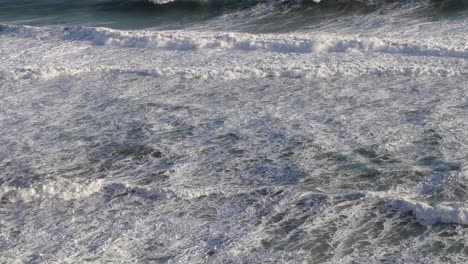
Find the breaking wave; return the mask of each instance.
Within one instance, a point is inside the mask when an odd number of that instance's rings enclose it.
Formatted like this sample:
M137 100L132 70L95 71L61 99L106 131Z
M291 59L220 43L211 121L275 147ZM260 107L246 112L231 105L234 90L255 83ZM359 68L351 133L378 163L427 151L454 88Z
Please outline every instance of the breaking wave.
M170 53L177 52L196 54L201 52L219 55L219 66L196 65L186 66L165 64L111 65L80 65L77 61L55 65L38 65L32 64L26 67L13 66L0 68L0 79L8 80L31 79L50 79L62 75L77 75L85 73L131 73L146 76L164 77L199 78L241 79L246 78L261 77L311 78L337 76L359 76L368 75L391 76L397 75L412 76L459 76L467 73L463 63L468 56L468 47L463 38L440 41L428 39L410 39L355 36L343 36L328 34L293 34L259 35L240 33L173 31L126 31L103 28L73 27L42 28L23 26L5 26L0 26L0 35L33 40L38 39L52 43L60 43L74 45L90 45L96 47L106 46L119 49L124 54L135 49L144 49ZM317 65L310 56L349 56L363 54L379 56L377 60L358 63L354 61L331 61ZM235 52L240 56L249 58L254 54L264 57L265 64L259 64L240 59L237 63L225 60L226 52ZM274 56L293 56L284 63L278 63ZM409 60L406 65L400 61L386 60L395 56ZM415 63L415 58L427 59L432 63ZM439 59L452 60L450 64L433 63Z

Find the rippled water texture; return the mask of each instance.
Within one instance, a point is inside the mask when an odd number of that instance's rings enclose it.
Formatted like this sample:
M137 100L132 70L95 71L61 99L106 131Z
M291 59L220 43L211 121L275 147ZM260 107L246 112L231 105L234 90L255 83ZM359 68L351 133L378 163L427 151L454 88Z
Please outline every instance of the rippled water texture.
M180 82L132 74L113 75L85 74L70 78L60 78L26 84L21 88L3 87L2 139L2 260L9 261L20 255L24 261L90 261L123 260L192 262L339 261L430 261L434 258L460 260L466 257L465 241L466 229L459 225L439 225L433 215L414 215L415 202L436 203L466 200L466 132L460 129L466 126L466 90L460 79L430 78L371 78L325 81L282 80L202 81Z
M0 1L0 240L0 263L242 263L468 263L468 186L468 89L468 23L464 1L357 1L287 2L264 1L226 2L173 2L160 5L146 1L20 1Z

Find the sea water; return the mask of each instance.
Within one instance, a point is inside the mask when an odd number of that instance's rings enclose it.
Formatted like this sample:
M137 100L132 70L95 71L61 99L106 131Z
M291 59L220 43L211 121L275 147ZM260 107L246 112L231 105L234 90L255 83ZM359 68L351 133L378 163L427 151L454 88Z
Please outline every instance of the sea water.
M73 0L23 1L0 0L0 263L342 263L464 263L468 261L468 28L468 1L423 1L324 0L320 1L230 1L226 0L174 1Z

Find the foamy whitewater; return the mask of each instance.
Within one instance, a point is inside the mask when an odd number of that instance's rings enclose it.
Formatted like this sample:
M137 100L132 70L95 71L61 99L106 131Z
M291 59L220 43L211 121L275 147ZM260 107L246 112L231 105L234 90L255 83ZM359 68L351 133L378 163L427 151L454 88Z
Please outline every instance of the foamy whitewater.
M330 0L314 1L219 1L140 0L24 1L0 0L0 263L468 263L468 2L463 0L417 1Z

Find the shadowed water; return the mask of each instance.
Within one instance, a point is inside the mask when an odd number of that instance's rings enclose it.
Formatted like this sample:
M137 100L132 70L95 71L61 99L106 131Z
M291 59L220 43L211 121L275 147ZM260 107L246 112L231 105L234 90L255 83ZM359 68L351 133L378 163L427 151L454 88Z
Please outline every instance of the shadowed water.
M301 30L326 24L334 23L338 19L371 13L380 14L394 13L398 15L402 13L412 17L430 17L437 19L455 18L466 15L467 4L462 0L404 1L398 0L376 1L339 0L307 1L269 1L247 0L241 1L221 0L199 1L181 0L169 1L129 0L97 0L65 1L49 0L40 2L27 0L23 1L2 0L0 8L0 23L36 25L69 25L102 26L123 29L160 28L161 29L177 29L191 27L196 23L203 27L221 30L256 32L286 32Z

